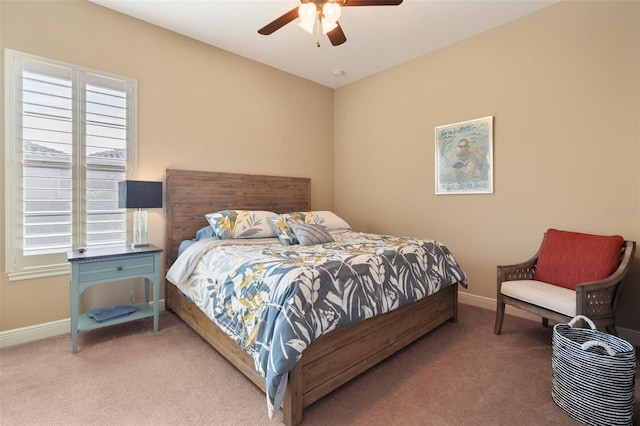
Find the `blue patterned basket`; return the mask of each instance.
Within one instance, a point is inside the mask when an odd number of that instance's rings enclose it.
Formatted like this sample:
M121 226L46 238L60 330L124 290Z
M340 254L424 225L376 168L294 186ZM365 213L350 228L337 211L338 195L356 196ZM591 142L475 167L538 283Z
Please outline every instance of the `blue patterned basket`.
M552 361L553 373L552 396L555 403L566 413L573 418L587 425L633 425L633 413L636 359L635 349L630 343L618 337L597 330L593 322L585 316L578 315L567 324L554 325L552 341ZM591 329L574 328L575 322L582 320L588 323Z

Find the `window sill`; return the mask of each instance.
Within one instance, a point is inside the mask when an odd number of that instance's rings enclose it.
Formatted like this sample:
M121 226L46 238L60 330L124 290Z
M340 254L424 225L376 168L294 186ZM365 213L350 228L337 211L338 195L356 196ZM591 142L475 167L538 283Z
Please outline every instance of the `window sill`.
M32 268L17 271L7 272L8 281L18 281L42 278L50 277L53 276L66 275L70 274L70 268L68 264L61 264L57 265L52 265L44 267Z

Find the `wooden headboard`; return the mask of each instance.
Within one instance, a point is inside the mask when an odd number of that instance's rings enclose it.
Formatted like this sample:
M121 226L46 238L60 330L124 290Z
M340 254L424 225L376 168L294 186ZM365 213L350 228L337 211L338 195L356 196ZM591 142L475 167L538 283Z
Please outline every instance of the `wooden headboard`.
M266 210L281 213L310 210L310 178L302 178L224 173L166 169L166 231L165 262L167 270L175 261L180 243L195 237L197 230L207 225L204 214L227 209Z

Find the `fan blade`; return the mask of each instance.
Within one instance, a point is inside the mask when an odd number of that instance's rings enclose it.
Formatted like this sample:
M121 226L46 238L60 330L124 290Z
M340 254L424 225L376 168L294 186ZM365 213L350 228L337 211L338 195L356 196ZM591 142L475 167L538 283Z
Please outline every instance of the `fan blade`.
M330 41L333 46L337 46L344 43L347 40L345 35L339 23L337 22L336 21L337 26L336 28L330 31L326 34L328 37Z
M393 6L400 5L404 0L343 0L342 7L363 6Z
M271 34L297 18L298 18L298 8L294 8L288 12L266 25L262 28L258 30L258 34L259 33L263 35L267 35Z

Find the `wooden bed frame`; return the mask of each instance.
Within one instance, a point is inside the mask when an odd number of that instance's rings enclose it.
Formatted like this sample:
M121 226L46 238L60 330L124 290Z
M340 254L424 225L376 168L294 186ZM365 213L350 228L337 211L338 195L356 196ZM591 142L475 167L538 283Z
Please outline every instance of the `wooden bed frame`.
M431 296L382 315L333 331L311 343L289 375L283 406L283 418L286 425L302 424L304 408L445 322L457 320L458 285L452 285ZM225 209L268 210L279 213L310 210L310 179L166 169L166 236L165 257L167 270L174 261L181 241L194 238L197 230L207 225L204 214ZM166 307L174 312L261 389L265 392L265 379L256 372L253 359L203 314L200 309L181 295L173 284L166 282Z

